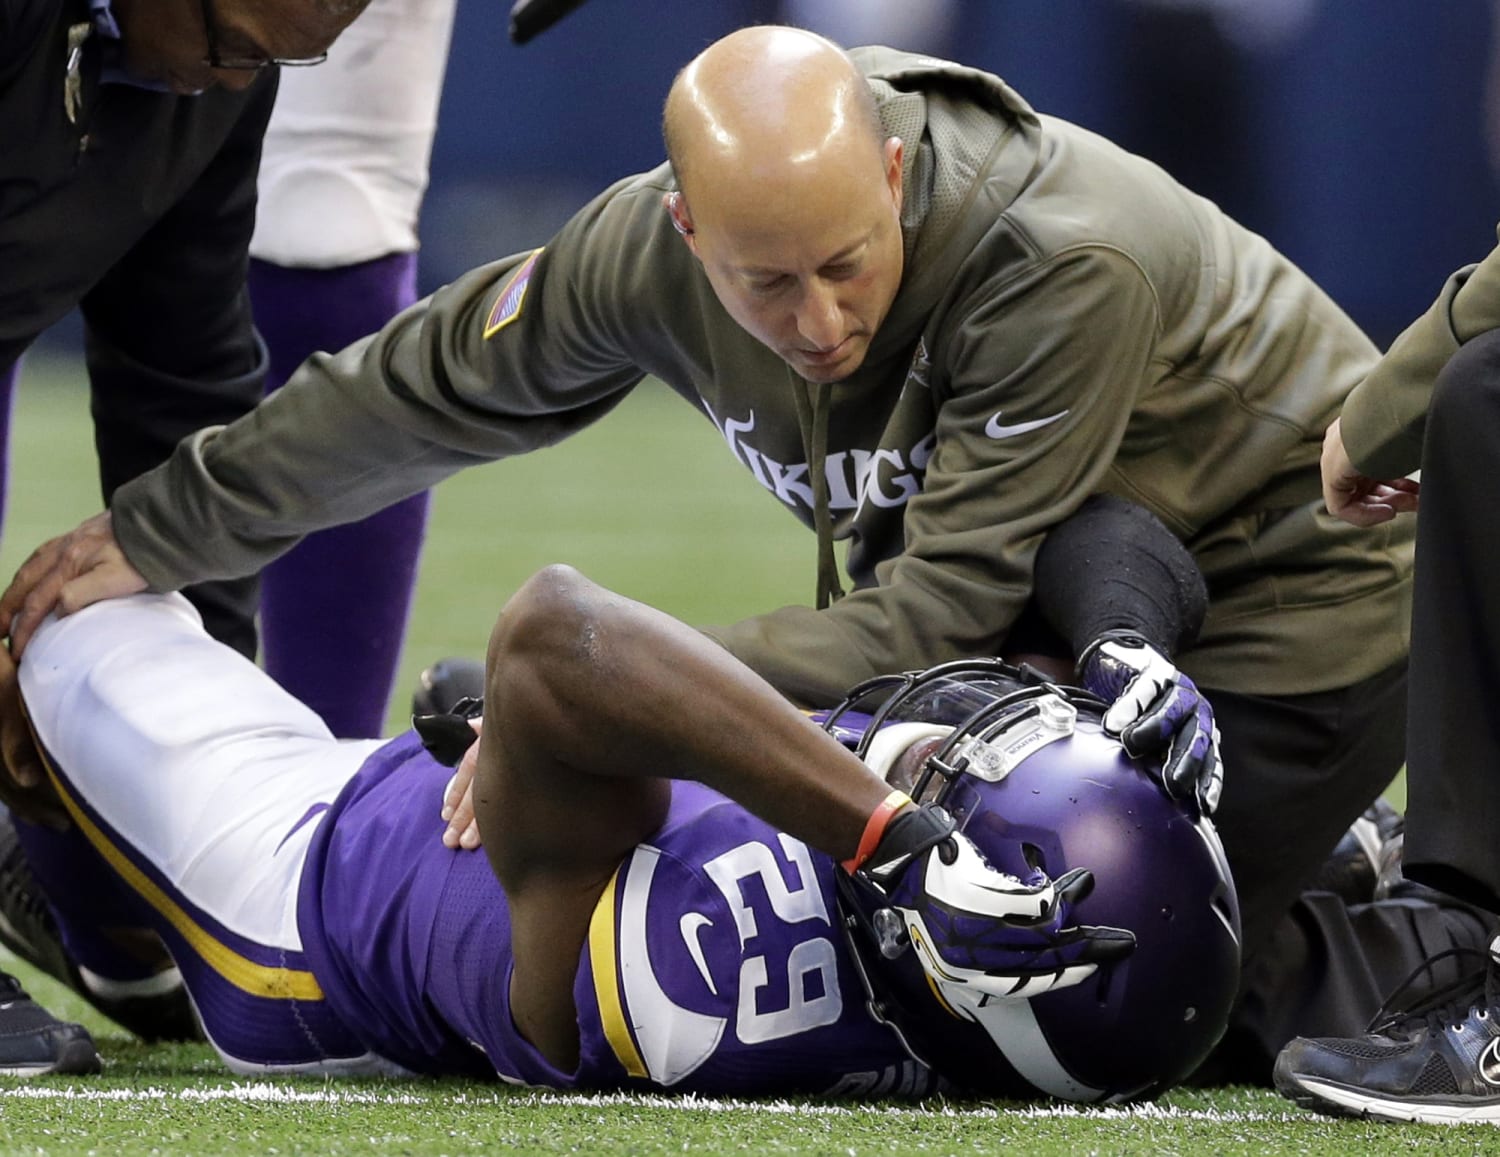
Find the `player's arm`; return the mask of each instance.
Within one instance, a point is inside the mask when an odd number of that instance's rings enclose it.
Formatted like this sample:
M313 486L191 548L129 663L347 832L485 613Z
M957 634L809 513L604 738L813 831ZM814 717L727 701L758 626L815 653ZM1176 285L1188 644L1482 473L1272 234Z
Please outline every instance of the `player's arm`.
M1324 502L1329 513L1355 526L1372 526L1392 519L1401 513L1414 513L1418 510L1420 486L1417 481L1404 477L1381 480L1367 475L1353 465L1343 440L1341 420L1336 418L1325 433L1320 463Z
M891 792L885 783L785 699L700 633L659 612L598 588L567 568L555 566L534 577L503 610L488 647L485 724L478 746L475 809L487 854L511 906L515 965L511 989L513 1014L519 1031L565 1071L576 1065L578 1040L572 985L594 905L625 854L663 823L673 779L698 778L785 831L841 860L855 856L868 821Z
M992 956L985 981L995 997L1023 999L1046 988L1078 982L1097 961L1122 950L1113 929L1061 928L1069 898L1092 885L1082 869L1054 882L1038 869L1024 880L993 870L941 810L913 804L753 673L695 630L640 604L600 589L567 568L553 567L531 580L504 610L492 636L487 665L486 722L479 743L475 803L487 853L511 905L513 968L510 991L512 1014L519 1031L560 1069L576 1067L579 1035L572 986L593 910L622 857L659 827L668 812L671 778L706 783L776 827L909 899L929 893L961 898L969 918L1019 929L1015 949ZM1069 967L1040 980L1033 976L1036 953L1056 934L1066 939Z
M1400 335L1366 378L1349 394L1340 416L1326 431L1321 460L1323 494L1328 512L1356 526L1374 525L1418 509L1419 484L1406 476L1420 465L1427 410L1438 373L1463 343L1483 333L1500 327L1500 247L1478 264L1452 274L1433 305Z

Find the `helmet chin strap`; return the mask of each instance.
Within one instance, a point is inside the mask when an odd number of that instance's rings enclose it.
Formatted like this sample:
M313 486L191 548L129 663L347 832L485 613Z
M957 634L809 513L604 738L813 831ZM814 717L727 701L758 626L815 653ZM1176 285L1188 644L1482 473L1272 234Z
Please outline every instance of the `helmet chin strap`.
M984 1029L1007 1062L1029 1083L1047 1094L1072 1102L1098 1102L1106 1099L1105 1091L1085 1084L1070 1075L1059 1060L1038 1023L1032 1003L1028 1000L995 1000L966 985L944 986L943 997L957 1015L974 1022ZM1111 1101L1127 1100L1134 1092L1108 1096Z

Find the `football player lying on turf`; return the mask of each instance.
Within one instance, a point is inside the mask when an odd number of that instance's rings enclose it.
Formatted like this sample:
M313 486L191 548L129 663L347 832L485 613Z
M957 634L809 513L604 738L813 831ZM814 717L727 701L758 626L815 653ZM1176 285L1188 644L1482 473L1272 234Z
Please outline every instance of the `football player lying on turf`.
M120 927L154 928L172 954L211 1042L235 1071L455 1073L566 1087L654 1086L700 1092L924 1093L946 1083L979 1092L1100 1100L1152 1094L1189 1073L1221 1034L1238 976L1237 908L1217 840L1194 792L1174 801L1163 788L1161 765L1134 762L1101 725L1107 703L984 660L866 687L820 722L812 721L712 641L664 615L598 588L564 567L534 577L503 609L491 640L474 797L486 857L443 848L438 805L449 772L412 733L392 741L339 741L253 665L208 639L182 599L150 595L101 604L43 627L27 651L19 683L52 780L74 824L65 836L20 824L71 950L92 976L126 979ZM1175 641L1184 607L1157 608ZM77 843L68 861L49 842Z

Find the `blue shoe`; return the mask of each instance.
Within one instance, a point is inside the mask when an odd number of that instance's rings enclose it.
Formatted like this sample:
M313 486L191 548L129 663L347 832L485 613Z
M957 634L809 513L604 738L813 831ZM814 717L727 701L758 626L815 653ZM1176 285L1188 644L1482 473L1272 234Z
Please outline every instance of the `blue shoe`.
M1449 949L1434 956L1399 988L1364 1036L1356 1038L1296 1038L1280 1052L1273 1071L1277 1091L1305 1108L1335 1116L1433 1123L1500 1122L1500 939L1498 935L1485 951L1469 948ZM1393 1008L1424 973L1432 974L1435 966L1473 960L1474 969L1403 1008Z

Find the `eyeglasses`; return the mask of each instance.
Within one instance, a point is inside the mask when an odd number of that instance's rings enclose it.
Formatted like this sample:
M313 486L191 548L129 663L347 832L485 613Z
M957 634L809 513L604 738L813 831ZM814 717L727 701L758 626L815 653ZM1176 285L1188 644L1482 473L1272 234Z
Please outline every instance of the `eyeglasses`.
M328 55L326 51L314 56L299 58L275 58L262 55L222 56L219 50L218 24L214 15L213 0L200 0L208 52L204 62L212 69L232 71L260 71L272 65L287 67L305 67L324 63Z

